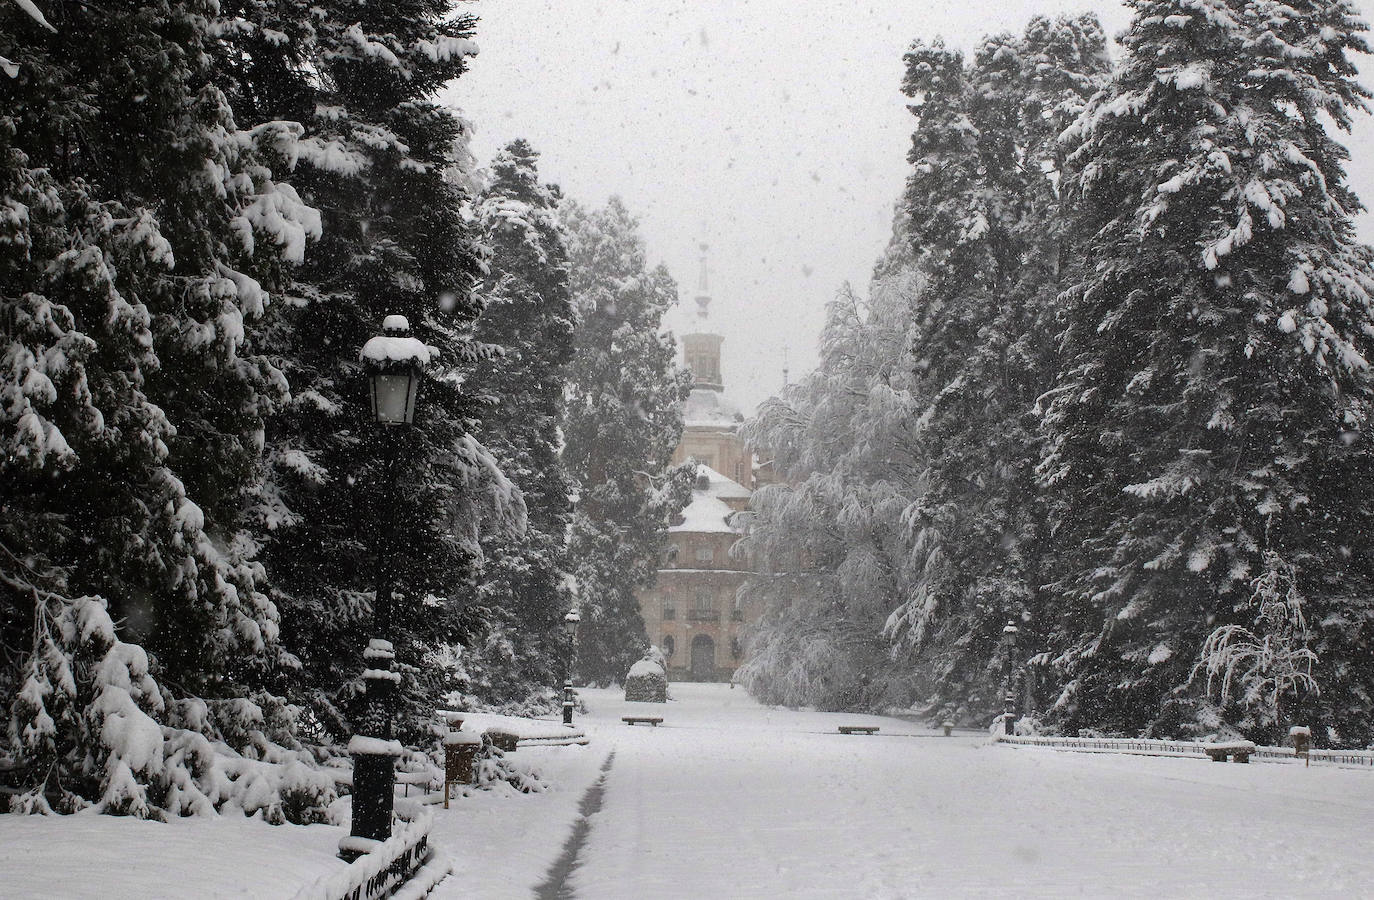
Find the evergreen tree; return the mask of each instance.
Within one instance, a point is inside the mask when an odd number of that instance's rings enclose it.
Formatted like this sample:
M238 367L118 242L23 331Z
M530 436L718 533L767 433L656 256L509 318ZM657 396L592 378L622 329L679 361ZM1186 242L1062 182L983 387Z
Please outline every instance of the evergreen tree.
M1126 730L1216 727L1215 715L1184 688L1204 647L1225 657L1230 626L1289 646L1288 661L1310 650L1317 689L1283 698L1327 727L1329 740L1370 740L1371 642L1370 454L1371 252L1355 242L1350 216L1361 208L1345 181L1346 150L1328 133L1327 121L1342 129L1367 97L1346 54L1368 51L1352 4L1341 0L1131 0L1136 19L1124 40L1127 56L1111 88L1097 96L1069 134L1073 150L1067 185L1081 257L1062 300L1064 366L1046 406L1047 449L1040 476L1049 494L1057 549L1056 590L1063 599L1052 647L1066 680L1055 711L1064 726L1089 725ZM1279 721L1263 690L1251 683L1220 712L1257 738L1274 739ZM1274 616L1277 594L1297 615ZM1225 658L1203 659L1203 668L1226 667Z
M260 756L269 737L291 742L292 713L263 689L280 657L277 611L263 592L263 572L244 518L246 496L259 478L264 421L285 397L285 382L247 330L268 302L264 290L319 232L318 214L272 174L286 168L300 131L286 122L240 131L211 68L215 5L202 2L116 3L53 5L47 19L10 4L0 8L0 53L14 71L0 81L0 196L0 321L6 323L0 411L0 639L7 650L0 691L8 699L6 735L21 808L73 810L94 803L104 811L144 815L216 809L227 797L195 788L196 779L216 777L207 736ZM172 751L161 729L181 725L199 732L203 755Z
M392 619L401 685L397 725L401 739L414 740L432 724L434 708L444 694L461 686L461 667L448 648L469 638L480 622L469 611L482 517L520 519L519 499L491 456L474 437L481 405L461 387L473 364L490 353L470 336L481 303L471 293L483 263L463 208L470 202L466 124L433 99L438 90L463 72L476 47L469 39L473 20L437 0L384 3L260 3L236 0L227 5L223 67L237 112L251 122L297 119L305 125L295 182L303 197L322 212L324 235L289 285L290 307L269 324L266 339L292 386L291 404L272 421L267 437L268 475L254 511L287 646L299 669L282 687L310 710L314 739L333 743L348 737L361 707L361 651L371 633L380 522L391 520L386 538L397 577ZM439 368L421 389L415 426L398 452L399 483L388 488L376 427L369 423L365 381L357 361L359 348L391 313L406 315L416 336L438 351Z
M970 62L941 43L912 45L904 86L917 121L909 158L913 168L894 228L893 246L877 267L868 310L849 298L832 309L820 372L762 411L749 430L792 484L760 490L746 548L764 554L804 547L808 562L797 585L775 575L751 580L748 590L767 597L769 612L753 643L753 660L744 673L757 694L785 702L837 706L925 700L933 717L979 720L995 708L1005 660L998 638L1009 614L1024 620L1038 610L1043 544L1032 476L1038 456L1033 406L1051 376L1046 308L1067 250L1056 188L1063 156L1056 137L1086 102L1108 69L1104 38L1095 16L1031 20L1022 38L1001 35L985 39ZM877 648L889 644L894 660L883 662Z
M570 367L563 457L578 495L570 533L569 556L578 587L581 616L577 667L581 676L594 683L618 682L649 645L634 592L652 582L664 549L669 521L688 503L692 483L692 466L668 467L682 430L681 405L690 390L690 375L675 364L675 340L660 331L663 315L677 299L677 287L664 267L648 269L635 221L615 197L604 210L588 211L568 201L561 207L567 228L572 292L577 322L574 337L575 355Z
M996 705L998 682L1005 665L999 637L1009 616L1035 633L1043 546L1032 473L1038 456L1034 406L1050 376L1045 307L1054 287L1064 247L1056 186L1061 156L1055 138L1108 72L1105 39L1095 16L1031 20L1022 38L1002 35L985 39L970 62L940 45L913 45L904 85L918 120L909 157L914 169L904 197L905 229L925 285L907 334L915 370L913 444L921 468L905 515L912 558L905 568L913 573L887 623L887 631L931 692L932 714L941 719L988 715Z
M524 496L528 525L521 535L493 528L482 536L483 564L477 598L486 623L463 662L475 701L516 705L546 693L564 678L570 659L562 619L573 602L565 537L571 517L571 481L560 455L567 368L573 353L573 320L564 229L557 216L558 190L539 181L536 154L525 140L516 140L492 161L490 180L475 209L483 241L491 250L491 264L478 289L486 308L475 329L478 341L504 348L504 353L476 366L464 388L487 402L477 434Z

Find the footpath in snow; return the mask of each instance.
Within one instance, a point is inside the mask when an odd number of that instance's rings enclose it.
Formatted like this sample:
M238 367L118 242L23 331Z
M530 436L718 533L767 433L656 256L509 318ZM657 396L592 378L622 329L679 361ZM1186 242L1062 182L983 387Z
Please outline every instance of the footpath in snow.
M455 860L456 868L435 897L530 897L559 859L578 819L578 804L613 749L600 810L591 816L562 895L588 898L1036 896L1267 897L1362 896L1374 885L1374 856L1368 852L1368 823L1374 820L1374 772L1268 764L1216 764L1196 759L1082 755L988 745L985 734L944 737L892 718L769 709L724 685L673 684L669 704L626 704L618 691L581 691L591 713L578 718L593 740L585 747L521 749L518 755L541 767L555 787L544 795L470 797L439 815L435 836ZM666 718L658 728L623 725L620 716L647 712ZM841 736L838 724L879 724L877 736Z

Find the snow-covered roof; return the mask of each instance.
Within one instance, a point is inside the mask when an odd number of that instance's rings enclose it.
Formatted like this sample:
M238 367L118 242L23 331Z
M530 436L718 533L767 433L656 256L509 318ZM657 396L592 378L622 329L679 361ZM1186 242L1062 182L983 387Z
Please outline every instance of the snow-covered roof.
M693 489L691 502L682 511L683 522L670 526L669 532L734 533L738 530L732 526L730 518L735 511L722 498L748 498L752 493L743 486L708 466L699 464L697 468L698 486ZM704 477L705 487L700 486Z
M697 469L698 483L704 474L709 482L705 493L718 498L747 498L751 496L750 490L707 465L699 464Z
M728 518L734 511L721 500L701 492L694 491L692 501L682 510L683 522L671 525L668 530L675 532L732 533L736 530L729 524Z
M685 427L734 427L743 421L743 416L737 405L724 396L722 392L706 388L693 388L685 403L683 413Z

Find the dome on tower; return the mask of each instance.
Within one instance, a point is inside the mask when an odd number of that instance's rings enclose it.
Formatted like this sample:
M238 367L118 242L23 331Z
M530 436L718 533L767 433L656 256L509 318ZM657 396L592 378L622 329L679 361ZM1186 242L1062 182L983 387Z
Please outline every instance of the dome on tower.
M744 417L738 406L719 390L706 387L694 387L684 405L683 415L685 427L733 427L744 421Z

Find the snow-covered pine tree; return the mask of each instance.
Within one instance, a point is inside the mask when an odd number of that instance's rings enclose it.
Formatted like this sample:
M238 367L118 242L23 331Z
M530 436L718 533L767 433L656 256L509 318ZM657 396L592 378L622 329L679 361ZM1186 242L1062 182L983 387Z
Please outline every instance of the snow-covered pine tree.
M1109 68L1103 33L1094 15L1032 20L1021 39L1006 34L985 39L970 62L940 45L915 44L907 56L906 91L918 120L909 157L913 169L903 201L904 224L925 284L907 336L915 368L913 450L920 463L919 484L909 490L916 499L904 513L909 535L911 580L905 584L886 629L931 693L932 713L940 719L982 717L994 708L1004 661L999 638L1008 616L1024 621L1023 632L1033 638L1038 630L1040 531L1033 480L1038 441L1032 407L1050 378L1044 313L1064 250L1056 190L1060 152L1054 137L1086 102Z
M564 231L557 213L560 196L556 187L539 182L536 152L522 139L507 145L491 162L489 180L475 207L482 241L490 248L489 269L478 289L485 306L474 335L479 342L502 347L506 352L476 366L464 389L484 399L477 435L524 496L528 526L522 535L493 528L482 536L483 562L476 599L485 624L462 660L469 682L466 693L478 704L548 704L551 689L563 680L570 657L561 619L573 603L566 544L573 486L561 460L563 408L568 366L573 355L573 319Z
M145 815L214 810L229 798L196 779L227 785L207 736L257 757L270 753L269 738L291 741L292 712L261 689L278 657L278 614L262 590L262 570L243 522L244 496L258 476L263 421L286 394L281 373L263 358L246 330L267 303L261 281L274 280L283 262L297 262L319 219L268 167L284 169L300 131L284 122L240 131L211 68L214 5L194 2L53 4L44 17L33 5L0 7L0 53L7 61L0 126L0 320L6 329L0 399L0 636L7 653L0 680L6 711L6 779L21 790L20 808L72 810L92 804L105 811Z
M570 533L569 556L578 587L581 613L577 670L584 679L603 684L620 681L649 645L635 595L636 589L652 583L666 540L667 526L690 499L692 466L668 466L682 429L681 405L689 391L690 375L675 362L675 340L661 331L663 314L677 301L677 287L665 267L648 268L635 220L616 197L603 210L589 211L568 200L560 207L568 232L570 276L576 318L574 359L569 370L563 458L578 495Z
M470 337L480 306L471 291L482 269L481 254L463 210L470 201L466 124L433 98L438 89L460 75L477 48L469 38L474 20L441 0L409 0L380 4L345 2L263 4L230 0L224 4L224 71L233 77L229 91L239 115L254 122L298 117L305 127L295 184L323 216L324 234L288 287L292 307L270 323L269 343L292 387L291 405L268 428L266 455L271 467L257 509L261 538L285 639L300 669L283 687L311 710L315 739L333 743L349 736L361 696L361 652L371 628L379 520L386 505L396 509L396 595L393 617L400 684L398 733L413 740L428 727L441 696L460 685L461 668L445 647L462 642L471 632L463 607L471 601L481 509L519 520L519 501L493 459L473 436L481 406L461 388L472 364L486 354ZM401 453L402 478L391 497L381 488L376 428L370 424L358 350L391 313L406 315L416 336L439 351L440 371L423 386L414 429Z
M1318 662L1312 669L1320 694L1304 710L1331 740L1366 742L1371 738L1371 514L1367 501L1374 469L1370 445L1371 252L1355 242L1350 216L1361 208L1345 180L1346 151L1330 134L1365 104L1348 53L1368 52L1353 4L1342 0L1129 0L1136 17L1124 40L1127 56L1110 90L1099 94L1066 136L1074 148L1066 186L1074 205L1080 260L1062 300L1064 363L1046 407L1048 449L1039 474L1050 498L1058 559L1056 589L1064 598L1055 653L1067 681L1055 711L1063 726L1172 730L1217 722L1179 695L1213 629L1239 624L1264 640L1276 627L1251 585L1266 567L1290 573ZM1274 738L1274 724L1255 707L1223 710L1227 720L1250 723L1254 737Z

